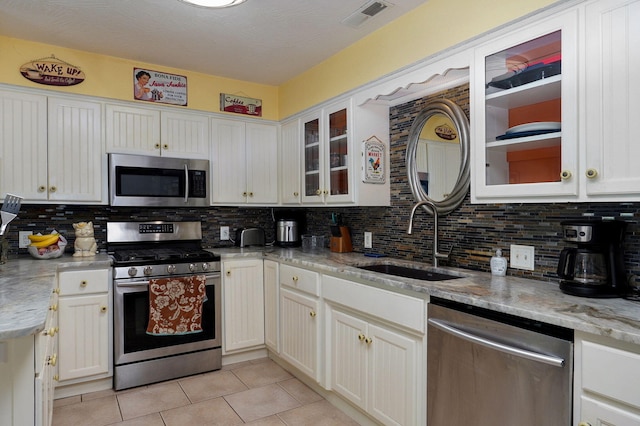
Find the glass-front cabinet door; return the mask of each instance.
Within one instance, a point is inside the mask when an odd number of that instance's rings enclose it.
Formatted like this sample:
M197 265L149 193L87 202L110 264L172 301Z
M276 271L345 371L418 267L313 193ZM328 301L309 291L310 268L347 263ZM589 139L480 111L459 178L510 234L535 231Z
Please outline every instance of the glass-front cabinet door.
M472 116L475 137L473 142L474 180L472 199L479 202L496 201L510 201L535 202L560 198L569 199L578 195L577 160L577 13L573 11L540 22L494 40L476 50L474 77L474 112Z
M308 116L302 119L302 127L304 178L303 203L332 203L353 202L353 197L350 182L349 158L350 152L349 120L350 120L348 104L341 104L326 108L319 114Z

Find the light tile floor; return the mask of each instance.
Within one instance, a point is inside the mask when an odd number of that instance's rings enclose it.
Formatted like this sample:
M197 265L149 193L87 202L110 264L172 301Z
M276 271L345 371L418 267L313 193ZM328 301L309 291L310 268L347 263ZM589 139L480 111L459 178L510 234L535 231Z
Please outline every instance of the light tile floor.
M92 393L56 400L54 404L53 426L108 425L145 426L222 425L252 424L257 425L303 425L342 426L358 424L271 360L264 358L258 360L229 365L218 371L117 392L112 390Z

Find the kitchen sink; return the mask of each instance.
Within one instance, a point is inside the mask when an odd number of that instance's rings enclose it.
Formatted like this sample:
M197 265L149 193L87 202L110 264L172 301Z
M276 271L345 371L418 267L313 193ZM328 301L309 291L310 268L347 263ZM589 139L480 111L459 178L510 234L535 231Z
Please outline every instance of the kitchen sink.
M356 267L360 269L401 277L430 281L442 281L460 278L460 276L452 275L440 272L436 272L431 270L420 269L397 265L389 264L372 264L374 265L358 266Z

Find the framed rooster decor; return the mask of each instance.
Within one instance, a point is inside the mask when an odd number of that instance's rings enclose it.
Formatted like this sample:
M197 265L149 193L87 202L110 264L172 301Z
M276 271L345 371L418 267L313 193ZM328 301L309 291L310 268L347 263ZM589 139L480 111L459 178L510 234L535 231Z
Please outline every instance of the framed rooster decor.
M386 167L385 144L375 136L373 136L363 142L364 145L362 153L363 159L363 182L375 184L384 184L386 178L385 171Z

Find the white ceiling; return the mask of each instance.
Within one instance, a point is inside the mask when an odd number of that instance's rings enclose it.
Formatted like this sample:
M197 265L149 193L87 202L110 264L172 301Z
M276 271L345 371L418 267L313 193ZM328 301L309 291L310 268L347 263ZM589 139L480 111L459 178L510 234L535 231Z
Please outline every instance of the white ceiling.
M238 6L223 9L211 10L190 6L177 0L0 0L0 35L102 54L148 63L270 85L278 85L323 61L358 40L418 6L427 0L383 0L391 5L356 29L340 22L366 4L368 0L249 0ZM43 56L57 53L46 51Z

